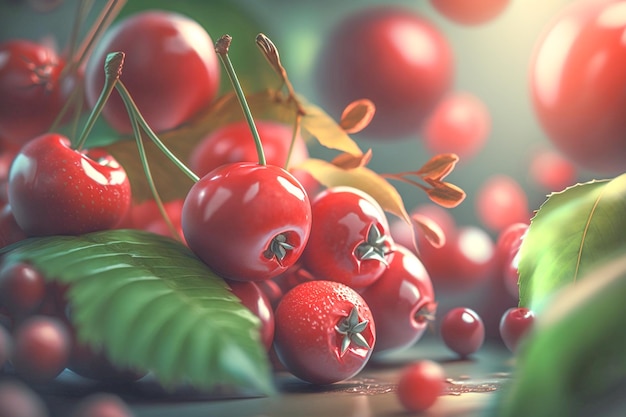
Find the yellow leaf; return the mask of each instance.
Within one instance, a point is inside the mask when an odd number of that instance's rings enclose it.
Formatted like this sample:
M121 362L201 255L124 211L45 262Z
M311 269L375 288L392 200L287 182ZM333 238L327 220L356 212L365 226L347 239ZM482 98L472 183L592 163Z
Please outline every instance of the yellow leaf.
M343 169L329 162L318 159L308 159L298 166L298 168L307 171L319 182L326 187L343 186L350 186L361 190L372 196L381 206L384 210L397 216L405 221L411 225L411 219L405 208L402 198L396 189L387 181L375 172L366 167L359 167L352 169Z
M340 127L338 123L329 116L325 111L318 107L309 103L303 103L305 114L302 118L301 128L318 141L322 145L328 148L337 150L359 156L364 154L354 140Z
M445 182L433 180L429 180L428 183L434 188L431 188L426 191L429 198L434 202L445 208L453 208L457 206L465 199L466 195L462 189L453 184Z

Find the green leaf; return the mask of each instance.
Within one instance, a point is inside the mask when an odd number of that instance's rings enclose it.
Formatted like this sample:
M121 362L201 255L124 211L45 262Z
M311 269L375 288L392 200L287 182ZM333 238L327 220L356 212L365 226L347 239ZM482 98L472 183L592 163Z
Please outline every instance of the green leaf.
M270 394L273 390L267 356L260 339L258 318L251 313L230 290L225 281L216 275L183 244L163 236L136 230L110 230L78 236L57 236L27 239L4 249L4 262L29 261L41 270L47 278L70 284L68 295L74 324L81 340L93 346L102 347L115 364L151 371L164 386L171 387L177 384L187 384L204 390L227 384L254 389Z
M613 253L626 252L626 173L611 180L596 180L568 188L561 192L551 194L533 218L520 250L519 275L520 305L534 309L541 305L546 297L564 285L579 280L584 273Z

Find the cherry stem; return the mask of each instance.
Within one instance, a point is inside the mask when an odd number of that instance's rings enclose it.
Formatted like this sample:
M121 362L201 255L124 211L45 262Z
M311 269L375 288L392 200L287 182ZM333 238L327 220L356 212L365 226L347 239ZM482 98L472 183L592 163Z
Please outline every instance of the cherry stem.
M103 109L105 104L119 80L125 56L124 52L114 52L107 55L104 66L105 74L105 80L103 88L100 95L89 116L78 140L74 148L79 151L82 149L96 121Z
M231 36L226 34L219 38L215 45L215 51L219 56L223 65L225 68L236 94L245 117L248 124L255 142L259 163L262 165L266 165L266 160L261 140L249 106L231 61L228 55L228 51L232 40Z
M288 170L291 157L296 140L299 134L302 116L301 112L298 112L295 119L293 129L291 140L284 167L285 170Z
M128 110L131 121L134 119L141 128L158 148L162 152L186 175L194 182L199 181L199 177L192 171L177 157L173 154L150 127L134 102L130 94L121 80L117 80L115 87L123 100Z
M147 158L144 147L138 121L133 111L132 104L124 100L124 104L129 115L134 137L135 137L139 155L147 182L158 209L168 228L172 236L180 240L181 240L180 235L172 223L166 211L155 184Z

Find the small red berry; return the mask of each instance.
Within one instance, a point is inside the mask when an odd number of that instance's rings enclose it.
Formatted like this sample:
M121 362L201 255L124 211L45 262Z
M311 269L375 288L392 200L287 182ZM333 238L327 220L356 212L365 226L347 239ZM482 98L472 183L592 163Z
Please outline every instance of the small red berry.
M499 325L499 329L502 340L506 346L510 351L515 352L520 342L530 330L533 325L535 316L533 311L523 307L514 307L507 310L502 317Z
M440 330L442 338L447 347L462 357L466 357L479 350L483 343L485 338L485 328L482 320L478 314L471 309L464 307L458 307L451 310L443 317Z

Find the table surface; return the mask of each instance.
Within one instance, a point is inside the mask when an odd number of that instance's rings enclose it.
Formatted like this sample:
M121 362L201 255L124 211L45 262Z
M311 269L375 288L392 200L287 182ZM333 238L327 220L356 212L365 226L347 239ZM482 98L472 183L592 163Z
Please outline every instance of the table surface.
M398 402L395 391L399 372L406 364L419 359L432 359L443 365L448 381L446 391L428 411L419 415L446 417L466 417L485 416L485 409L496 400L498 391L511 376L513 357L500 343L486 343L479 352L461 361L438 340L426 338L409 349L370 361L367 367L353 379L326 386L316 386L301 381L286 372L277 372L275 376L278 394L266 398L239 392L228 391L211 393L201 393L183 390L173 393L166 393L151 381L140 381L124 386L85 385L84 380L78 385L72 381L48 394L48 398L55 415L67 415L78 399L91 391L109 391L117 393L125 399L137 417L194 417L221 416L244 417L296 417L300 416L365 417L397 417L409 415Z

